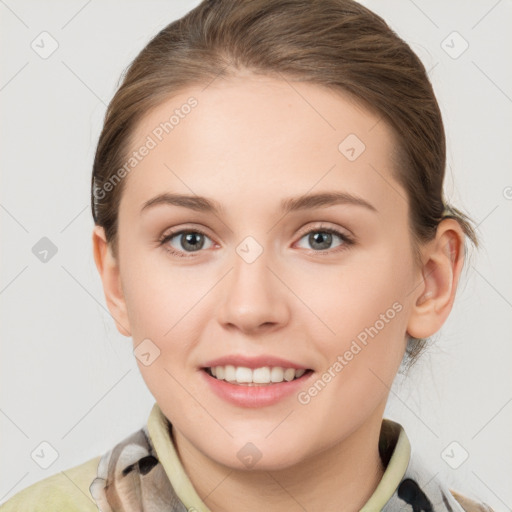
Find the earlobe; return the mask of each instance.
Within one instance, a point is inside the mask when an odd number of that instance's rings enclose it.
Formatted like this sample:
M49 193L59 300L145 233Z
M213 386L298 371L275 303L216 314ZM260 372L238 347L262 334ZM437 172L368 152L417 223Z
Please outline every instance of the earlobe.
M110 245L106 242L106 236L103 227L96 225L93 229L92 240L95 263L101 278L106 301L108 309L116 324L118 331L123 335L129 337L131 333L124 294L122 289L118 261L113 257Z
M435 240L426 245L424 251L424 264L421 270L422 284L419 288L412 306L407 329L409 335L416 338L427 338L437 332L445 322L452 308L456 293L458 282L463 265L464 234L458 222L453 219L445 219L439 224Z

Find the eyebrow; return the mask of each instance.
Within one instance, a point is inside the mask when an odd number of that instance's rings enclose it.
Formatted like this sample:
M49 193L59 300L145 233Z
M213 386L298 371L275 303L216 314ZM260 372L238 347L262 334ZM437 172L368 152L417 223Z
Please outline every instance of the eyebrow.
M281 201L281 210L285 213L296 211L339 205L349 204L362 207L377 213L378 211L373 205L362 198L346 192L325 192L319 193L287 198ZM141 214L151 208L160 205L170 205L179 206L206 213L220 214L224 209L219 203L213 200L202 196L164 193L158 195L144 203L141 209Z

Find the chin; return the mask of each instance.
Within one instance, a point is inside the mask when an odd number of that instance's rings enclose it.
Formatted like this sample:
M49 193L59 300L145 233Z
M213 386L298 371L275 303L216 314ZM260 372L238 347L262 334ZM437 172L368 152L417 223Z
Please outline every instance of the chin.
M244 440L239 442L231 440L224 443L215 443L216 447L216 451L206 450L203 453L215 462L224 466L232 470L243 471L276 471L286 469L301 463L306 454L300 453L296 450L297 444L293 442L285 443L276 438L273 443L266 440L250 442L246 436Z
M259 454L256 454L254 461L247 460L241 460L237 457L226 460L225 461L223 456L222 460L217 460L217 462L232 470L251 472L259 472L278 471L288 469L301 463L301 459L290 459L290 455L289 453L280 458L277 454L272 454L272 458L266 458L263 452Z

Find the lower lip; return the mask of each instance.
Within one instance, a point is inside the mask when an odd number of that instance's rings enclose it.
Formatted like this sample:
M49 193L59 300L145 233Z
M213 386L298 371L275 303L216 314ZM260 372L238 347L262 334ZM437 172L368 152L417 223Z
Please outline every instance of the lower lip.
M201 374L213 391L221 398L237 406L252 408L262 407L272 405L292 394L297 393L303 388L306 381L313 375L313 371L309 371L299 378L292 381L278 383L267 385L255 385L253 386L232 384L226 381L217 379L211 376L204 370L200 370Z

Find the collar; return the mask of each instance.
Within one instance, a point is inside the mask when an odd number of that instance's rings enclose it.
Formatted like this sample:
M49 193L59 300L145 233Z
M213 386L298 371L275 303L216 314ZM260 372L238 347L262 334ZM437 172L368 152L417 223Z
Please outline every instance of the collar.
M145 426L119 443L101 457L96 478L91 483L90 492L102 512L141 510L184 512L192 510L199 512L211 512L196 492L181 463L170 434L170 423L155 402ZM386 468L382 478L374 492L360 512L395 512L409 510L431 512L465 512L449 491L427 471L416 456L411 456L411 444L401 424L383 418L379 443L379 452Z

